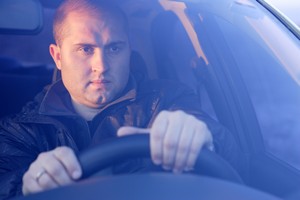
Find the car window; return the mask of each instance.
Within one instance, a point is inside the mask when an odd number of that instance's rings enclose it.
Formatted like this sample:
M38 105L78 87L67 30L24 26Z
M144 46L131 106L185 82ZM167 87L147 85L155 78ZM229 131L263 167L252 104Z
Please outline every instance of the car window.
M300 140L300 103L300 82L299 75L300 69L299 65L300 61L300 44L298 39L285 27L277 21L275 17L271 15L263 15L256 9L257 15L245 16L245 20L235 20L234 23L230 23L226 20L220 17L215 17L228 47L241 73L254 107L264 140L266 150L273 155L300 169L300 150L297 145Z

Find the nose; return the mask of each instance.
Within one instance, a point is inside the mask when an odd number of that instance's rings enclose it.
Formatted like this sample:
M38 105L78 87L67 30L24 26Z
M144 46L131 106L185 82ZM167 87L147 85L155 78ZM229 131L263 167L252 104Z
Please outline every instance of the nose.
M102 51L98 51L100 52L95 52L92 58L91 67L92 65L92 70L93 72L97 72L104 73L106 70L107 72L108 67L108 63L107 63L104 55Z

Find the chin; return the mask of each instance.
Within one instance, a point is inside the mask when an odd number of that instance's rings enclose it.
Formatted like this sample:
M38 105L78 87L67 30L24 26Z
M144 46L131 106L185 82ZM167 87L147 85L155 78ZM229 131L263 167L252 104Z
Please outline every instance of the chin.
M106 104L110 102L110 98L105 96L102 96L95 101L94 100L94 104L98 107L101 107Z

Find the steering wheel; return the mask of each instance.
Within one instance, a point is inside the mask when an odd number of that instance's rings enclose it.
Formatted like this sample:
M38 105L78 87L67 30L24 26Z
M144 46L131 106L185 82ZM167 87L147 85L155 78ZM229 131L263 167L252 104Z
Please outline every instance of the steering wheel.
M78 156L79 164L80 162L83 172L82 178L89 177L97 172L121 161L124 161L133 158L146 157L150 158L150 146L149 135L134 135L126 136L110 140L100 145L94 147L82 153ZM194 172L198 174L202 174L238 183L242 183L242 180L238 174L231 166L229 163L216 154L206 149L202 149L200 153L196 162Z
M37 200L41 199L50 200L54 199L58 200L67 199L86 199L97 200L95 199L125 200L129 199L133 200L172 199L177 200L188 199L192 200L201 199L219 200L220 199L233 199L254 200L258 199L271 200L279 200L278 198L260 191L245 186L245 185L234 183L232 181L240 183L241 179L231 166L224 160L213 152L203 149L198 157L195 168L196 172L214 177L199 176L191 174L175 175L171 173L157 173L131 174L112 176L93 177L79 181L75 184L59 187L55 189L23 197L17 198L20 200ZM149 135L133 135L113 139L82 153L78 156L83 172L83 177L87 178L98 171L126 159L141 157L150 157L149 142ZM217 177L222 179L212 178Z

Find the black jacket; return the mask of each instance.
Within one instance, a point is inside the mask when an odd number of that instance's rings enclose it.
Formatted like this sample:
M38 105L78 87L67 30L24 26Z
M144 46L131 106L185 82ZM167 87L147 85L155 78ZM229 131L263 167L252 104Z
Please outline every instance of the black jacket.
M229 161L232 165L236 165L237 159L237 147L232 137L228 131L212 120L200 110L200 101L197 96L185 88L167 81L160 80L145 82L136 87L135 81L131 79L122 96L121 96L103 108L99 114L95 116L92 122L88 123L81 117L77 115L72 107L69 94L60 80L36 96L34 101L28 103L19 114L4 118L0 123L0 198L3 199L15 196L22 195L22 177L29 166L37 157L42 152L51 150L59 146L69 146L77 153L108 138L116 137L116 133L119 127L124 126L151 127L152 122L160 111L165 110L182 110L193 115L206 122L213 135L216 152Z

